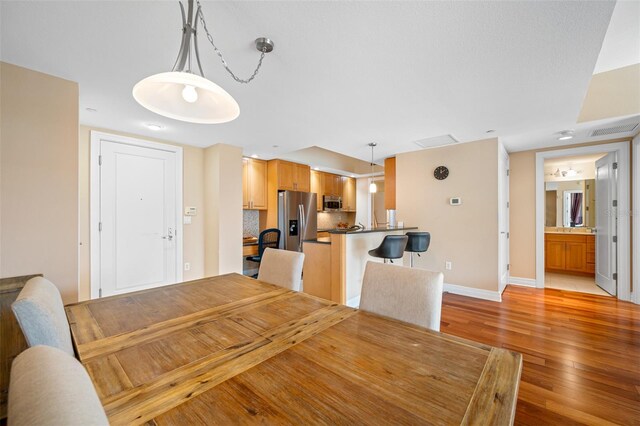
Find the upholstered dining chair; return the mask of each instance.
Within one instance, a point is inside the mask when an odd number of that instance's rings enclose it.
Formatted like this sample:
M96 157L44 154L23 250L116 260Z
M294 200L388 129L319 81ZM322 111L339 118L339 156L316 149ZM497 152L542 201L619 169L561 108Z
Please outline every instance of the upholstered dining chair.
M258 276L258 280L296 291L301 291L301 281L304 258L304 253L268 248L263 253Z
M9 426L56 425L108 425L107 417L91 380L81 363L61 350L50 346L38 345L24 351L13 360L10 378L7 421Z
M443 274L422 269L372 262L368 262L366 266L363 281L360 304L360 309L409 323L428 328L435 331L439 331L440 325L443 284Z
M71 339L70 331L60 293L53 283L42 277L34 277L27 282L11 306L16 318L29 346L46 345L58 348L74 357L74 351Z

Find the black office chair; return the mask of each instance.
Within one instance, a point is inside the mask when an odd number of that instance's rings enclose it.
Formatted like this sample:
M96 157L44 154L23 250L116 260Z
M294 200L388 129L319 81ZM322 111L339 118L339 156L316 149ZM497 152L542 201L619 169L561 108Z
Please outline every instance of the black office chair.
M430 232L408 232L405 234L408 238L407 247L406 245L405 251L410 253L410 267L414 267L414 261L413 254L416 253L420 258L420 253L426 252L428 250L430 243Z
M392 264L394 259L402 258L409 238L405 235L386 235L379 247L368 252L369 255L373 257L383 258L386 264L388 259Z
M258 255L254 256L250 256L246 257L246 260L259 263L261 262L263 254L266 248L270 248L279 249L281 232L278 228L271 228L263 231L259 234L258 241ZM257 278L258 274L256 273L251 277Z

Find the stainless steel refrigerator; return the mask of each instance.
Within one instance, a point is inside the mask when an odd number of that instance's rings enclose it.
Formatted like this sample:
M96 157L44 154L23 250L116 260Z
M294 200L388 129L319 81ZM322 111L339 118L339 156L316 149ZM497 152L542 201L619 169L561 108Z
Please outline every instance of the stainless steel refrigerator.
M302 243L304 240L317 238L317 198L315 193L288 191L278 191L278 227L281 232L281 239L280 248L292 251L302 251Z

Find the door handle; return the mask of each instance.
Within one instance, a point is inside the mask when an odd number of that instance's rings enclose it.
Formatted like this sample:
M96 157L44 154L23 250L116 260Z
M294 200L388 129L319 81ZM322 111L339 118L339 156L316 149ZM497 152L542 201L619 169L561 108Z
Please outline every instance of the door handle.
M172 241L173 237L173 232L172 228L168 228L168 234L167 236L163 236L160 238L165 239L169 241Z

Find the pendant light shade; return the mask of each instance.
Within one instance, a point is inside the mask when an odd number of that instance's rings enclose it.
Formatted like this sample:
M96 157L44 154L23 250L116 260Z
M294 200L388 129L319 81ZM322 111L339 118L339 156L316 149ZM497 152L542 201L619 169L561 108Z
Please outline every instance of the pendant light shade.
M179 71L174 71L152 75L138 82L133 89L133 97L142 106L153 112L173 119L204 124L215 124L228 122L238 118L240 111L238 103L221 87L201 76L187 72Z
M205 78L199 57L197 31L198 22L202 22L202 28L225 68L238 83L250 83L260 71L265 54L273 50L275 44L269 38L261 37L255 40L256 49L261 52L258 64L252 75L246 79L239 78L232 72L219 49L215 45L206 24L199 0L195 0L198 8L194 7L194 0L188 0L186 12L183 4L179 3L183 22L181 46L172 71L152 75L138 82L134 87L132 93L135 100L146 109L163 116L178 120L195 123L210 124L226 123L237 118L240 112L238 104L232 96L218 85Z
M374 149L377 144L372 142L367 145L371 147L371 164L370 162L371 170L371 174L373 177L374 169ZM369 192L373 194L373 193L377 193L377 186L375 182L373 181L372 180L369 186Z

